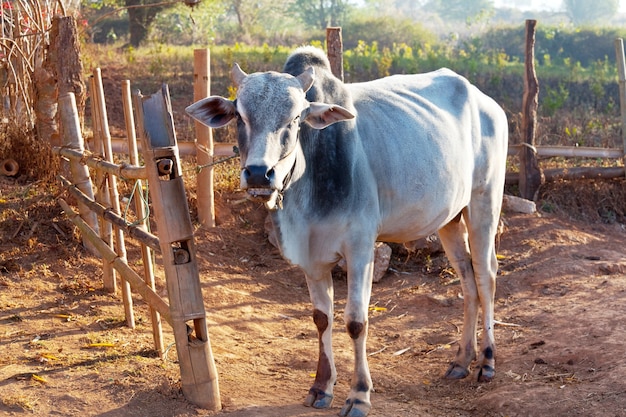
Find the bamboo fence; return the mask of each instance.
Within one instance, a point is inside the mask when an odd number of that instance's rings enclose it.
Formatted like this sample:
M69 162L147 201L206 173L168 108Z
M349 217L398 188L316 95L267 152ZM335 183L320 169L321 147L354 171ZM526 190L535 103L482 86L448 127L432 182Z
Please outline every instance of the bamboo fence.
M143 297L150 309L155 349L162 358L165 353L161 322L163 318L173 329L180 369L183 394L193 403L208 410L220 410L221 406L217 373L211 349L193 239L193 231L182 176L168 94L165 87L160 94L144 97L137 93L131 97L129 81L125 81L122 86L124 108L128 138L129 163L114 164L100 70L95 69L91 81L92 105L96 148L104 157L96 157L85 151L79 125L79 118L73 93L64 94L59 101L64 133L63 146L54 148L55 152L69 162L71 179L58 175L62 184L79 208L78 214L62 197L58 202L72 222L80 229L85 246L101 257L105 271L104 286L110 291L115 292L119 275L127 327L134 328L134 318L131 289ZM138 197L134 200L137 222L131 223L122 216L117 180L136 180L138 189L143 189L142 180L150 179L150 193L159 238L148 231L145 203ZM155 292L152 252L157 252L161 255L167 283L169 304ZM140 243L144 278L128 264L125 235L133 238ZM137 138L132 108L134 100L146 166L138 166ZM91 170L95 173L96 185L92 181Z

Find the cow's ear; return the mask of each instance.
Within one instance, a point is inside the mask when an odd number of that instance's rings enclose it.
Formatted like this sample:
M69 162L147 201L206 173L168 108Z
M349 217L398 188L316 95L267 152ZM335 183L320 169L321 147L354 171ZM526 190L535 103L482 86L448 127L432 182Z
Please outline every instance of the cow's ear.
M336 122L352 119L356 116L348 110L341 106L315 102L312 102L304 115L304 121L311 126L317 129L322 129Z
M200 100L186 108L185 111L192 117L207 126L214 128L222 127L228 124L236 115L236 107L234 102L218 96L212 96Z
M311 87L313 84L315 80L315 72L313 67L308 67L305 71L298 76L296 77L300 83L304 92L306 93Z

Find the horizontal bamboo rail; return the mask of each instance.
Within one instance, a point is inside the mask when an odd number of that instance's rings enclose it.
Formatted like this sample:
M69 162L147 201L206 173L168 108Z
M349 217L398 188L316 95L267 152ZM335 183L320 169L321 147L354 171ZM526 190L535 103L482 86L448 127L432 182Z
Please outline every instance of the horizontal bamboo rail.
M145 167L126 164L122 164L120 165L112 163L95 156L86 156L86 154L80 151L73 149L61 147L55 147L52 151L70 160L75 161L92 168L103 171L109 174L125 179L146 179L147 176Z
M232 156L235 154L233 150L233 144L223 143L214 143L214 149L213 156L223 157ZM197 147L195 142L186 142L182 141L178 142L179 154L182 156L196 156ZM116 153L128 154L128 145L126 141L121 139L112 139L112 143L113 151ZM140 141L138 144L138 150L142 152L142 145Z
M551 182L561 180L590 179L609 179L623 177L626 175L626 171L625 167L577 167L573 168L562 168L546 169L542 171L545 177L545 180ZM517 184L519 180L519 173L516 172L506 173L506 185Z
M114 213L111 209L106 207L91 199L83 193L73 184L68 180L62 176L58 176L63 186L67 188L68 192L100 217L112 223L121 229L131 237L146 245L156 251L160 253L160 246L158 237L146 231L139 227L128 223L121 217Z
M608 158L621 159L624 155L623 149L619 148L582 147L562 146L536 146L537 156L544 157L567 157ZM508 154L511 155L517 155L525 145L518 144L514 145L509 145Z

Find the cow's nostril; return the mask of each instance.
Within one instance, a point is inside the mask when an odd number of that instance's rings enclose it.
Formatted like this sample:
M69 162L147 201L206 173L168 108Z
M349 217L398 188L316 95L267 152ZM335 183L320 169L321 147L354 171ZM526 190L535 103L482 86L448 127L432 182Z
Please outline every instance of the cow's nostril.
M275 174L273 169L268 170L266 166L261 166L251 165L243 168L243 174L249 188L250 187L261 187L266 188L270 186L270 179Z
M266 178L271 181L274 178L275 174L275 170L273 168L269 170L266 175Z

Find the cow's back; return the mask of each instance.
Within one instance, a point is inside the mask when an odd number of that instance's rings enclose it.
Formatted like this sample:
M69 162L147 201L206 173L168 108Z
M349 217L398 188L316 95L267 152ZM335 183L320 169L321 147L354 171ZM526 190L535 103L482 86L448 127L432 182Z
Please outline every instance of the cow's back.
M496 175L503 177L504 172L493 172L494 161L501 160L503 170L508 138L506 117L497 104L461 77L451 71L445 69L418 75L397 75L365 83L347 84L357 112L356 125L363 150L378 187L381 222L380 240L401 241L420 235L430 234L449 221L469 202L473 191L485 183L485 177ZM420 221L416 231L407 227L405 213L410 211L415 214L415 207L424 207L418 214Z

